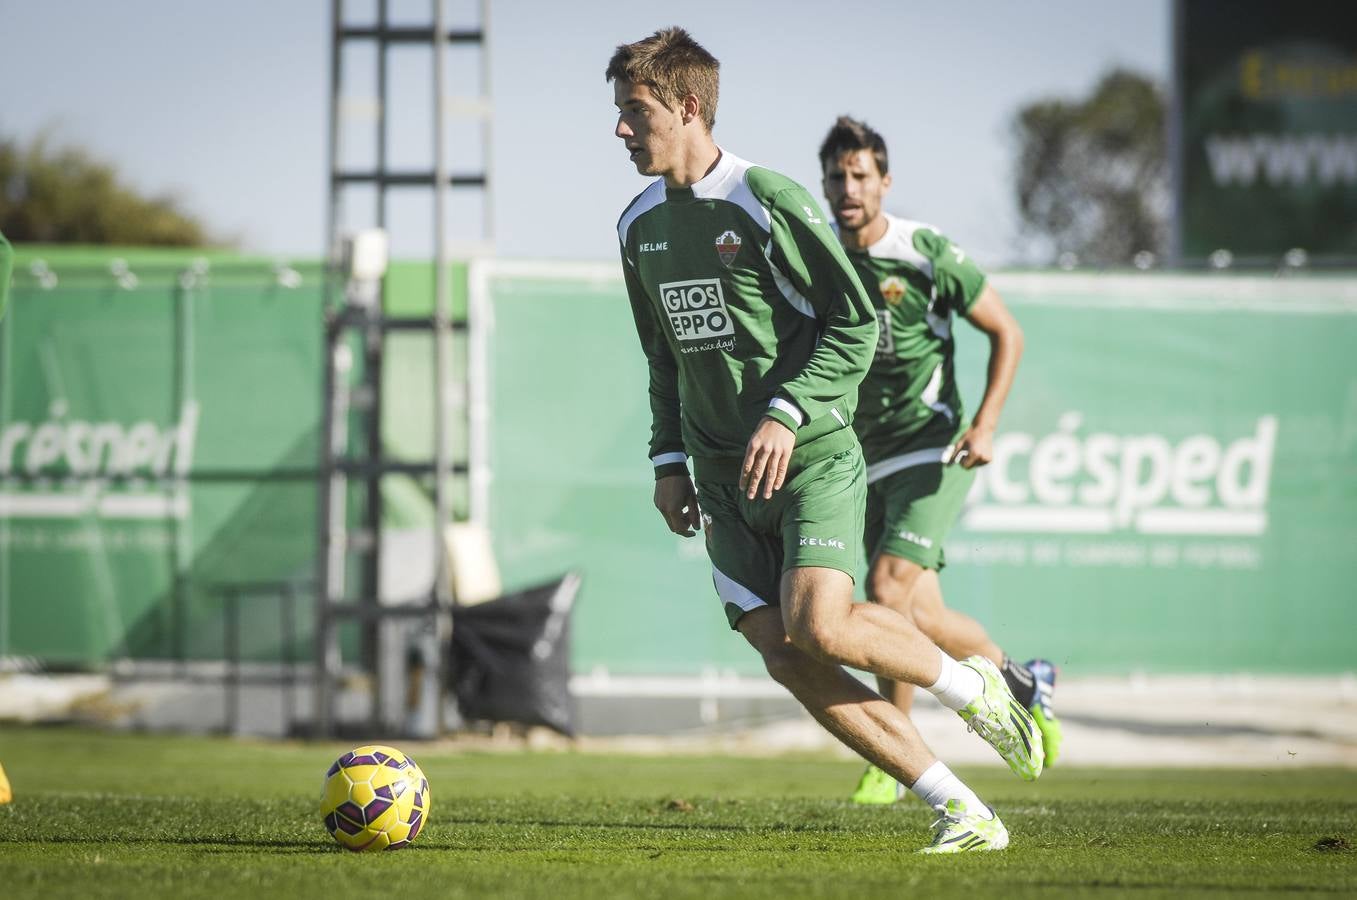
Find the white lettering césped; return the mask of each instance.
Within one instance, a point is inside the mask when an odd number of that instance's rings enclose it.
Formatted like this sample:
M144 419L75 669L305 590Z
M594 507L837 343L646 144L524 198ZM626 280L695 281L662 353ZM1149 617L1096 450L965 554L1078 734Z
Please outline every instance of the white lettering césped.
M973 505L967 523L985 523L1000 530L1023 530L1040 520L1056 530L1097 531L1134 527L1141 531L1203 533L1260 533L1266 522L1265 512L1279 419L1270 415L1257 418L1252 434L1226 442L1207 434L1192 434L1174 443L1160 434L1079 433L1084 415L1070 411L1060 417L1056 431L1039 437L1024 432L1008 432L995 439L993 461L981 471L972 494Z

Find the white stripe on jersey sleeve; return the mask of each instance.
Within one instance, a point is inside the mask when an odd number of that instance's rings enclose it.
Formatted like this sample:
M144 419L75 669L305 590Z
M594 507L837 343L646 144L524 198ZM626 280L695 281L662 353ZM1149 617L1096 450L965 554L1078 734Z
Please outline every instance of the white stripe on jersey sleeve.
M770 402L768 407L780 410L792 418L798 426L804 424L804 416L800 409L793 404L781 398L775 397Z
M664 201L666 196L664 182L661 177L655 181L633 201L632 205L626 210L618 223L618 234L620 243L625 247L627 234L635 220Z
M774 278L775 284L783 296L798 312L811 319L817 319L816 311L810 303L795 287L774 262L771 255L772 245L771 239L764 249L764 255Z

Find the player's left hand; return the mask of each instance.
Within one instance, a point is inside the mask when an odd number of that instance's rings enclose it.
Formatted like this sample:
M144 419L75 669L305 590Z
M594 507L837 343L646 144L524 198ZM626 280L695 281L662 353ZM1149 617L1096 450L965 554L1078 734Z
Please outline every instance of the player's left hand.
M795 444L796 434L774 418L764 417L759 423L749 441L741 469L739 484L740 489L746 491L749 499L755 498L762 483L764 500L771 499L773 492L783 487L789 461Z
M972 424L955 444L949 458L944 461L949 464L956 464L966 469L971 469L988 464L993 459L993 430Z

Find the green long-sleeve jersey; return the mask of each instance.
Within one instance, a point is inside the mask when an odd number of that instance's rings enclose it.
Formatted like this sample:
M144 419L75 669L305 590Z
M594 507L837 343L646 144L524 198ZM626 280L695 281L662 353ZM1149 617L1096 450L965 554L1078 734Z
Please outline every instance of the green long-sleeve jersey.
M887 215L888 229L881 239L864 251L849 252L848 257L866 287L880 321L880 341L873 364L860 389L861 416L856 425L868 466L868 482L926 458L938 461L963 421L963 406L954 371L953 317L968 315L987 282L984 274L966 253L930 226Z
M694 476L702 482L735 483L749 438L762 417L771 416L797 433L790 470L855 446L852 428L858 385L869 368L877 341L877 321L866 293L819 206L804 188L783 176L723 152L714 169L690 188L668 189L660 178L629 204L618 223L625 280L638 335L648 361L652 430L649 452L657 477L686 472L686 456L693 457Z
M10 245L2 233L0 233L0 318L3 318L6 309L12 276L13 251Z

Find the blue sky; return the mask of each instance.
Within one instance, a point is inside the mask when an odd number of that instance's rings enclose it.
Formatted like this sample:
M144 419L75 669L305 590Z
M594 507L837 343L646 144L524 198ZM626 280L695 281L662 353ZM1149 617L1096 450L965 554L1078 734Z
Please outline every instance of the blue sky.
M674 6L607 0L495 0L490 25L495 244L501 256L606 260L615 258L614 223L622 207L644 186L614 137L612 95L601 74L614 46L673 23L685 26L723 62L716 140L737 154L801 180L819 196L815 148L837 114L846 112L869 120L890 142L895 182L888 210L935 224L990 265L1013 261L1019 238L1010 176L1014 151L1008 124L1019 105L1044 96L1080 96L1112 65L1125 65L1165 81L1169 64L1169 0L1049 0L1033 4L999 0L736 3L693 0ZM235 238L246 251L310 258L323 252L329 5L325 0L41 0L0 0L1 134L25 140L47 128L58 142L85 145L150 193L173 192L218 233ZM407 49L393 57L392 158L415 166L430 159L425 56ZM430 253L428 201L413 194L392 202L392 243L398 256ZM428 20L429 0L390 0L393 20ZM449 76L459 86L475 80L470 54L453 58ZM370 60L355 50L355 96L372 85ZM347 0L353 21L370 15L374 0ZM474 165L474 141L453 140L453 149ZM449 0L450 17L465 20L472 3ZM475 206L458 200L453 217L474 219ZM356 195L349 201L357 225L368 205ZM366 148L355 138L348 145L359 162Z

